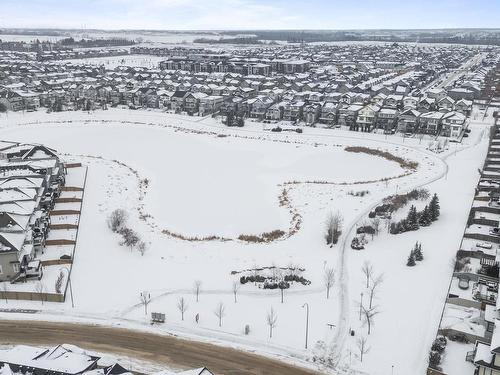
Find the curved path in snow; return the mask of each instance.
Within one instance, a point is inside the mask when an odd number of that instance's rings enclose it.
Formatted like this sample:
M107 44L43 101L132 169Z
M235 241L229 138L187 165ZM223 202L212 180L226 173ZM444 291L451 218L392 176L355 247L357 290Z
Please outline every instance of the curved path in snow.
M334 361L338 365L342 359L343 351L349 333L350 321L350 316L349 277L346 264L350 245L349 241L355 233L357 224L364 218L377 206L381 204L382 200L372 204L357 216L349 225L346 231L342 236L340 243L339 266L339 310L336 334L332 340L332 346L328 354ZM484 130L477 138L476 142L441 157L437 157L442 166L442 171L437 175L432 177L425 181L406 188L407 191L425 187L445 177L449 170L449 166L446 160L457 152L460 152L479 145L484 137Z

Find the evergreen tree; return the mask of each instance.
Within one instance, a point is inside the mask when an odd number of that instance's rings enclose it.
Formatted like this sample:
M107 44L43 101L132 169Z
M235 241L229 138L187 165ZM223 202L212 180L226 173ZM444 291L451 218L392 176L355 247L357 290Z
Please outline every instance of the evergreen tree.
M419 219L419 225L422 226L426 226L430 225L431 221L429 207L426 205L421 213L420 212Z
M412 205L410 209L406 220L406 224L407 230L417 230L419 227L418 218L418 214L415 206Z
M440 214L440 209L439 200L436 193L433 197L430 202L429 207L430 217L431 221L436 221L438 218Z
M416 265L415 259L415 255L413 250L412 250L408 258L406 266L412 267Z
M232 111L228 111L226 115L226 125L229 127L233 126L234 119L234 115Z
M416 261L421 261L424 259L422 251L421 243L419 243L417 242L415 246L414 251L413 250L414 256Z

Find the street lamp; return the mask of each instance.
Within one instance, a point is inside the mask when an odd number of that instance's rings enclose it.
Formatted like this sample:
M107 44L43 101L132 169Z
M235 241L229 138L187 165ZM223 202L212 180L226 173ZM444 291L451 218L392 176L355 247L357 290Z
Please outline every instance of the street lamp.
M305 304L301 307L303 308L306 307L306 322L305 339L305 349L309 348L308 347L308 339L309 321L309 304L307 303L303 303Z
M72 290L71 278L71 274L70 270L66 267L61 267L60 270L66 270L68 273L68 281L70 292L70 296L71 298L72 308L76 307L74 305L73 293Z
M363 292L361 292L360 306L359 313L359 320L361 320L362 315L363 299Z

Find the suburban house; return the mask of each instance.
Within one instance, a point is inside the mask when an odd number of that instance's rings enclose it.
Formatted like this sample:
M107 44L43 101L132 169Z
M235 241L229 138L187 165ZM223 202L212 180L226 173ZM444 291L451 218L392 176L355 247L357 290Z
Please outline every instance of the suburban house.
M274 121L278 121L282 119L284 110L283 107L284 107L284 103L276 103L267 108L265 116L266 120Z
M460 112L452 111L454 112L449 112L443 115L441 119L441 125L442 123L441 131L441 135L448 137L454 138L458 138L467 127L466 120L466 116Z
M224 101L224 100L223 96L212 95L208 95L199 99L199 112L200 116L205 116L209 114L214 113L219 111Z
M417 132L418 128L418 123L420 115L420 112L414 109L406 109L400 113L398 120L398 131L405 133L413 133Z
M188 93L185 91L179 91L179 90L174 92L170 99L171 101L170 108L175 112L180 112L184 110L185 103L185 99Z
M370 104L365 106L359 110L356 122L359 130L364 131L371 131L375 126L378 113L380 111L380 107L374 104Z
M419 132L426 134L437 135L441 129L441 120L443 116L442 112L431 111L431 112L422 113L419 119Z
M284 120L293 122L302 120L303 116L303 110L305 106L305 102L301 101L296 101L292 102L287 102L284 107L283 118Z
M319 121L320 123L325 124L331 125L336 123L337 119L337 110L338 104L334 102L325 102L322 107L321 110Z
M393 108L382 108L378 113L376 123L376 127L380 129L384 129L385 132L391 132L396 130L397 124L398 111Z

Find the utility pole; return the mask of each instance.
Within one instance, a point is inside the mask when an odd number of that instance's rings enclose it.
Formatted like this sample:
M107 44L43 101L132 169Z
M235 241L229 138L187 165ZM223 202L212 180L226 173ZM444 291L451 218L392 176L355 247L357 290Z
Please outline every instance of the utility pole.
M308 347L308 339L309 321L309 305L308 303L304 303L303 308L306 307L306 321L305 338L305 349L309 348Z

